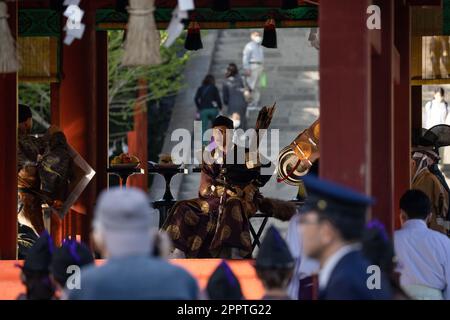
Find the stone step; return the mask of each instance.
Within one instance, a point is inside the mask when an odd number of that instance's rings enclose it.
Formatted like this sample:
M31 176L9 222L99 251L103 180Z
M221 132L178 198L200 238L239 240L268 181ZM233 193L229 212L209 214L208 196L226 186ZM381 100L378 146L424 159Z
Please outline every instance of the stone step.
M289 95L282 95L284 96L279 95L265 94L263 93L261 96L261 100L260 104L261 106L266 105L271 105L272 103L280 101L280 99L283 99L283 101L290 102L295 102L299 101L297 99L287 100L286 96L291 96ZM302 96L301 101L309 104L315 101L316 101L316 95L310 94L312 95L306 95ZM284 105L289 104L288 102ZM281 102L280 105L282 105Z
M235 50L229 50L226 45L223 45L218 47L218 52L215 58L220 60L221 59L231 59L242 60L242 50L237 51ZM274 51L276 52L264 52L264 58L266 62L271 60L275 61L278 59L282 58L282 54L279 52Z
M309 33L304 33L304 31L300 29L289 29L286 31L286 28L283 32L284 37L277 37L277 43L279 44L284 42L288 42L293 39L302 40L308 41L307 40ZM256 29L252 30L248 29L241 32L232 32L228 30L221 33L220 40L229 39L233 39L237 38L245 40L246 42L250 41L250 35L252 31L260 31L262 34L262 28L260 29Z
M286 76L290 77L294 74L301 77L307 78L307 77L311 78L311 72L317 72L314 66L303 66L300 68L295 68L295 70L290 70L291 66L288 65L284 66L277 66L272 63L268 63L266 60L264 67L265 72L271 75L271 77L282 77ZM215 58L213 61L214 65L212 66L211 70L224 70L228 64L232 62L236 64L241 71L242 69L242 58L238 55L233 56L237 59L232 59L230 55L227 55L226 58ZM311 80L318 80L318 73L316 78Z
M229 36L237 37L240 36L250 38L250 36L251 32L256 31L260 31L260 29L232 29L227 30L223 30L221 34L220 33L221 38Z
M294 138L317 118L318 112L318 51L310 47L307 41L308 31L300 29L284 29L277 33L279 49L264 49L265 57L265 71L268 76L268 86L261 90L261 104L270 104L277 100L278 108L272 121L270 129L279 129L279 143L278 148L282 148L290 144ZM234 61L242 71L242 51L249 38L250 30L222 30L217 41L212 65L209 72L215 76L217 85L221 90L227 65ZM296 193L296 188L282 183L277 183L274 176L261 191L267 196L284 199L292 199ZM182 183L178 199L196 197L200 178L198 174L193 177L183 176ZM249 127L254 127L259 110L250 110L248 120ZM285 232L287 224L271 218L268 224L274 224ZM251 223L257 225L261 223L255 219ZM268 151L278 151L269 146Z

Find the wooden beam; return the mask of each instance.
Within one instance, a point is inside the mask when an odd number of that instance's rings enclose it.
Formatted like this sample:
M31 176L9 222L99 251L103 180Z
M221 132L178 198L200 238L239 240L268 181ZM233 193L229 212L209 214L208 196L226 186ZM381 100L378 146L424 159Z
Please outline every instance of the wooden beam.
M408 0L408 5L411 6L429 7L433 7L437 6L442 7L442 0Z
M394 76L395 71L393 67L394 53L394 3L390 0L379 0L373 3L379 6L382 12L381 17L382 29L377 32L381 32L381 54L372 54L371 65L372 69L369 77L371 81L369 89L371 98L370 112L371 144L371 167L370 174L371 194L375 197L376 202L372 210L372 217L381 221L385 226L388 232L392 233L393 229L393 190L394 186L393 177L393 123L394 89Z
M97 54L95 20L95 11L92 6L92 2L83 2L81 4L85 14L83 20L86 25L86 29L83 38L74 42L69 46L64 45L62 49L62 79L60 85L60 125L67 137L68 141L97 173L107 168L98 168L97 150L102 150L98 143L99 138L97 105L98 101L97 70ZM82 240L89 243L89 237L94 205L97 193L97 177L94 178L84 191L76 204L76 211L72 211L65 221L65 234L74 236L80 235Z
M450 84L450 78L442 78L440 79L412 79L411 81L411 85L415 86L432 85L438 86L439 85L446 85Z
M228 26L228 28L233 28L241 23L260 23L262 27L266 21L270 16L274 19L278 27L293 27L297 24L302 25L307 22L313 24L317 22L318 18L318 10L316 6L307 6L289 10L282 10L278 7L267 8L263 7L256 7L234 8L230 11L222 12L215 11L210 8L196 8L196 10L191 12L189 18L203 25L202 28L213 28L213 24L223 24ZM113 9L100 9L96 11L96 21L98 25L119 24L125 25L128 21L128 14L125 12L119 12ZM169 23L172 17L172 8L160 8L155 11L155 20L159 28L163 27Z
M347 185L362 192L370 194L370 154L371 150L370 129L370 94L369 90L370 72L370 38L369 31L366 26L366 15L360 13L365 12L371 1L363 0L348 0L344 1L322 0L319 9L319 22L321 34L320 67L320 94L321 134L321 154L320 173L322 177ZM349 55L349 47L353 53Z
M281 0L230 0L230 8L253 7L281 7ZM177 0L156 0L154 5L158 8L174 8L177 4ZM114 0L95 0L96 4L98 8L114 8L116 1ZM212 8L212 0L195 0L195 4L196 8ZM304 3L300 0L298 2L299 6L311 6L311 3ZM317 0L312 0L315 2L320 2Z
M318 18L318 10L316 6L299 6L298 8L290 10L281 10L279 6L271 7L237 7L225 12L218 12L211 9L211 7L197 7L195 11L190 11L190 18L199 22L202 29L223 29L246 28L256 28L263 27L266 20L270 17L274 18L277 28L310 27L316 27ZM19 12L19 35L22 37L35 37L40 36L59 37L62 29L63 20L60 12L47 6L33 7L29 8L21 8ZM90 4L94 9L97 27L104 30L109 29L125 29L128 19L128 15L126 12L116 11L114 7L108 8L102 8L98 2ZM158 29L166 29L172 17L173 7L160 7L155 10L155 21Z
M281 7L281 0L230 0L230 8L255 7L263 8L268 7ZM27 0L25 1L20 1L20 8L50 8L50 0ZM178 5L177 0L156 0L154 5L158 8L169 8L173 9ZM106 8L111 9L116 7L116 0L95 0L95 6L102 9ZM195 4L196 8L212 8L212 0L195 0ZM298 3L299 6L312 6L315 4L321 2L318 0L299 0ZM437 1L435 0L429 0L432 1ZM426 1L428 0L421 0Z
M203 30L214 29L212 30L223 29L242 29L263 28L265 23L264 21L243 21L241 22L199 22L200 29ZM309 28L318 27L318 22L314 20L286 20L277 22L277 28ZM96 26L98 30L122 30L126 29L126 22L107 22L105 23L100 23ZM155 24L159 30L163 30L167 29L169 22L159 22Z
M134 130L128 133L128 139L129 153L138 157L141 162L141 167L146 173L148 166L148 122L147 101L141 99L148 94L148 82L144 79L138 79L137 82L138 88L137 97L137 101L141 98L140 102L135 102L134 111ZM133 186L141 189L146 192L148 191L148 178L147 173L143 175L136 175L128 180L130 186Z
M399 81L394 87L394 142L394 165L393 172L394 186L393 201L394 229L398 229L400 225L399 201L404 192L410 188L410 169L411 131L411 89L410 85L411 47L411 22L410 7L399 5L397 3L395 10L395 42L396 50L400 59L399 64Z
M373 50L375 54L381 54L382 46L381 34L381 30L371 30L370 35L370 40L372 47Z
M97 77L96 81L97 91L97 137L96 141L97 153L96 176L97 180L96 191L97 195L104 189L108 187L108 178L107 169L109 162L108 156L109 144L109 107L108 94L109 90L108 73L108 38L107 31L96 31L96 53Z
M400 61L401 59L400 54L396 47L394 45L392 49L393 51L393 62L394 80L397 85L400 81L400 71L401 67L400 66L401 62Z
M11 73L7 74L0 74L0 143L2 150L0 160L0 175L1 179L0 188L0 202L1 206L0 217L0 259L16 259L17 253L17 153L17 88L18 78L17 73ZM9 18L8 21L13 37L17 38L17 12L18 1L7 2Z

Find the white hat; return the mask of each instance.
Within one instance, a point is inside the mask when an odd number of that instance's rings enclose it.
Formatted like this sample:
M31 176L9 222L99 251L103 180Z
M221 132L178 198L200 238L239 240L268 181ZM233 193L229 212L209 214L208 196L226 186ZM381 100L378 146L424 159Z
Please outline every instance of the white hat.
M118 256L142 254L150 254L152 245L153 234L157 231L158 223L158 218L157 211L150 205L149 200L144 192L136 188L130 188L124 189L115 187L102 192L99 197L95 212L94 221L94 228L102 233L104 240L104 244L108 252L112 256Z

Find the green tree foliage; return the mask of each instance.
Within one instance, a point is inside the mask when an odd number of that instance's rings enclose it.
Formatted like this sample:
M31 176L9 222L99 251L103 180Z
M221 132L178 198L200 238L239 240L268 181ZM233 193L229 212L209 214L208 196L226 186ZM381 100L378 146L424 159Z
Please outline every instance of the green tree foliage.
M43 133L49 127L50 123L50 84L46 83L36 83L19 83L19 103L25 104L31 107L33 115L33 133Z
M135 107L136 102L149 101L156 101L162 98L174 95L181 89L183 81L182 72L185 64L189 57L189 53L183 50L183 38L179 38L170 48L161 47L162 64L157 66L129 67L125 67L121 65L121 61L123 53L123 31L108 31L108 37L109 55L108 59L109 67L109 99L111 132L112 136L117 137L124 136L126 132L133 129L132 115L136 112L141 112L144 110L136 110ZM137 93L139 89L138 79L145 79L147 83L147 95L137 99ZM163 42L167 36L166 32L161 32L161 42Z
M185 64L190 54L183 49L183 41L184 37L180 37L170 48L161 47L162 65L147 67L124 67L120 64L123 53L123 42L124 32L120 30L108 31L109 102L111 131L111 139L126 137L126 132L133 129L132 117L136 111L134 107L137 100L138 79L146 79L148 95L140 98L140 102L157 101L162 98L174 95L181 89L183 81L182 72ZM36 132L43 132L50 122L50 85L46 83L21 83L19 87L19 101L32 107ZM166 39L167 33L163 31L161 35L161 43Z

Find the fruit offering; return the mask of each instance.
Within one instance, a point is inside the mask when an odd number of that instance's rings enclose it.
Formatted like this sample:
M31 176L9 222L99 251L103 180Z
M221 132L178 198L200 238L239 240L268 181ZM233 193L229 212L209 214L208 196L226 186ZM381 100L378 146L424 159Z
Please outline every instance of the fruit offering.
M123 153L118 156L114 157L111 162L111 165L115 166L118 165L132 165L137 166L140 162L140 160L135 156L131 155L127 153Z
M173 163L172 159L170 154L166 153L163 153L159 155L159 164L162 165L172 165Z

